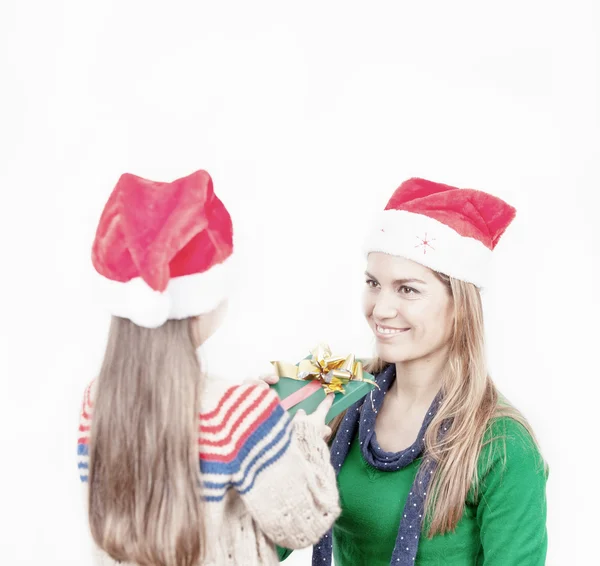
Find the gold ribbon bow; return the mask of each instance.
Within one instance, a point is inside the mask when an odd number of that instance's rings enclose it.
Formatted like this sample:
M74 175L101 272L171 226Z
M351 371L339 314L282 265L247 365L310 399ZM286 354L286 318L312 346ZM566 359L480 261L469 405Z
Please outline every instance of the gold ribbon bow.
M363 367L362 362L356 360L354 354L350 354L346 357L333 357L329 346L325 344L319 344L311 353L310 357L301 361L298 365L280 361L271 362L278 376L299 380L311 381L316 380L320 382L326 394L338 392L345 393L344 386L350 381L362 381L370 383L377 387L375 382L363 377Z

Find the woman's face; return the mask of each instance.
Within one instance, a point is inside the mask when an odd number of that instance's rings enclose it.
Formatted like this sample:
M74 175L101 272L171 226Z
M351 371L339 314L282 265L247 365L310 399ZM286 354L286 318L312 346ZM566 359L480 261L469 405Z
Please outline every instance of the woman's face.
M369 254L366 273L366 283L363 302L365 316L376 338L377 354L383 361L390 363L405 362L427 357L444 349L451 338L453 322L453 303L451 294L446 285L429 269L405 258L375 252Z

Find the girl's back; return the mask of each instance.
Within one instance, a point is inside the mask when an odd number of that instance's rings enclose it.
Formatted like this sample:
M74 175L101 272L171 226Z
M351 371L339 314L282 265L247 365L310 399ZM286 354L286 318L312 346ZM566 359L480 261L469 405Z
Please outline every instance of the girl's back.
M288 548L301 548L317 542L339 513L335 476L329 462L329 453L316 428L306 421L295 420L292 424L282 408L277 397L270 389L256 385L231 385L219 380L207 379L199 420L198 450L202 484L203 517L206 551L204 565L243 564L247 566L279 563L272 541ZM85 495L88 499L89 440L97 384L94 380L86 390L81 415L78 449L80 476ZM115 564L106 553L96 549L96 564Z
M232 222L225 208L213 192L211 178L203 171L171 183L155 183L128 174L121 177L103 212L92 253L94 264L107 288L112 320L106 352L98 378L87 387L82 410L78 448L80 473L88 504L88 516L98 564L127 563L149 566L243 565L278 564L274 543L294 549L311 545L326 533L339 513L335 474L329 462L329 451L322 437L324 413L290 420L273 391L260 385L232 385L205 377L196 350L218 326L224 303L223 290L232 243Z

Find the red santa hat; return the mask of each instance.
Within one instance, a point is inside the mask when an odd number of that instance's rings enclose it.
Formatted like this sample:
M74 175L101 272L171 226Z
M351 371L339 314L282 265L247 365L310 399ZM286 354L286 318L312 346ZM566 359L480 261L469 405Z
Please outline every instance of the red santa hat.
M378 218L368 237L366 253L381 252L407 258L438 272L482 287L485 283L486 273L493 251L500 238L515 216L516 210L504 201L482 191L458 188L417 178L413 178L406 181L394 192L385 209Z
M103 298L111 314L131 320L139 326L156 329L169 319L182 319L213 310L226 296L227 273L233 249L233 234L231 218L223 203L215 196L211 176L205 171L198 171L188 176L171 182L154 182L128 173L121 176L102 213L92 250L93 266L100 275Z

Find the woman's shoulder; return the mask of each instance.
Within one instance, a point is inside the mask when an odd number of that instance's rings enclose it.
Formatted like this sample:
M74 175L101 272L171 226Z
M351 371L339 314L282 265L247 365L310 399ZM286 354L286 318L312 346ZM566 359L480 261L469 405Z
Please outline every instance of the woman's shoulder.
M490 420L482 441L482 446L479 461L479 472L482 477L491 472L498 471L504 474L507 470L516 473L525 470L533 470L546 475L547 469L535 437L525 421L513 416L499 416Z
M483 439L485 444L501 440L510 444L516 444L521 446L527 450L532 450L536 449L536 442L531 432L524 422L513 416L498 416L490 419Z

